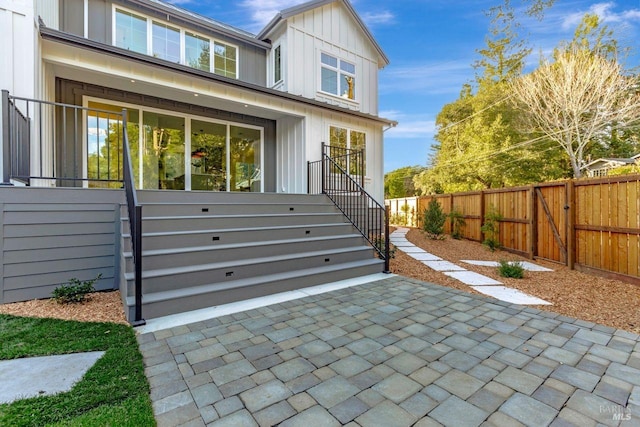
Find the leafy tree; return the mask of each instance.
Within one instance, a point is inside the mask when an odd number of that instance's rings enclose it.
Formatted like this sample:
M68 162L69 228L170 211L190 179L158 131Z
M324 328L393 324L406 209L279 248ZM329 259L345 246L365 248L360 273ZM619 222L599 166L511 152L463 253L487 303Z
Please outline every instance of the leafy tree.
M530 52L525 40L518 35L519 26L514 9L509 0L505 0L503 4L490 9L487 14L491 19L489 34L485 40L486 46L478 51L480 59L473 64L477 71L475 84L465 84L457 100L444 106L436 120L438 131L435 138L438 143L435 147L431 162L432 167L415 178L415 184L424 194L474 190L515 185L562 177L562 170L548 160L558 158L560 151L537 136L522 133L521 114L507 101L511 95L510 82L519 77L524 66L524 61ZM525 1L527 14L538 15L554 1L535 1L529 2Z
M384 178L384 184L385 198L394 198L409 197L417 195L413 177L418 174L426 168L419 166L409 166L394 170L386 174Z

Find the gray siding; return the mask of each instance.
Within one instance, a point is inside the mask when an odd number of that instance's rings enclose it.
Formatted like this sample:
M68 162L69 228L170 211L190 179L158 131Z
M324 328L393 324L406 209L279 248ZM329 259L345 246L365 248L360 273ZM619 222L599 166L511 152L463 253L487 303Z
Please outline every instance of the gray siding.
M203 26L196 26L189 22L185 22L178 17L170 16L168 20L166 15L143 7L134 3L128 2L105 0L89 0L88 14L89 20L88 30L90 39L103 43L111 45L112 41L112 34L113 4L121 5L132 11L169 23L176 25L233 45L238 46L239 70L239 80L259 85L266 86L266 64L267 52L263 49L232 38L224 34L214 32L210 28ZM82 36L84 31L83 0L60 0L60 30Z
M13 188L0 188L0 239L2 243L2 260L0 264L0 303L5 303L50 297L53 290L70 279L89 280L102 273L102 278L96 285L97 290L117 289L119 284L120 222L120 206L125 201L122 190L48 189L18 187Z

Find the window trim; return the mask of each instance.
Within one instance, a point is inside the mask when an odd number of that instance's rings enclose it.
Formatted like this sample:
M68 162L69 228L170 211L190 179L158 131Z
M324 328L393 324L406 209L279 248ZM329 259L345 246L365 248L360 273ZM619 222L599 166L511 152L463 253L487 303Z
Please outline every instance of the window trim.
M146 20L146 35L147 41L145 54L153 57L153 22L179 30L180 36L180 59L179 63L188 67L229 78L239 79L239 65L240 61L239 54L240 50L238 45L219 39L204 34L195 30L178 25L176 25L172 22L141 13L119 5L112 4L112 32L111 45L117 48L116 29L116 17L119 10ZM209 40L210 50L209 70L203 70L193 67L186 63L186 34L187 32L193 35ZM215 53L214 48L216 43L234 48L236 53L235 58L235 77L229 77L225 74L220 74L215 72ZM174 62L167 60L167 62L174 63ZM163 58L157 58L164 60Z
M322 50L320 50L318 54L319 73L318 74L318 92L325 95L351 103L358 104L359 102L358 96L360 91L355 90L354 86L354 98L352 99L339 93L340 89L340 75L343 74L351 76L358 82L359 80L357 67L356 63L343 58L335 54ZM337 75L336 77L337 89L338 93L336 94L322 90L322 71L323 67L329 70L335 71ZM336 59L337 63L336 67L326 64L322 62L322 56L323 54ZM340 66L342 62L352 65L355 71L353 73L343 70Z

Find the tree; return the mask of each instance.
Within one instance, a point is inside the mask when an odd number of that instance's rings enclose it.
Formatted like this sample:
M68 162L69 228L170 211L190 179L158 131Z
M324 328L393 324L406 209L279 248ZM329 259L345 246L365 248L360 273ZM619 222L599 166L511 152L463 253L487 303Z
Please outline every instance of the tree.
M425 168L421 166L408 166L391 171L384 176L384 186L385 198L394 198L409 197L417 195L415 186L414 185L414 176L422 172Z
M598 51L592 51L574 44L569 48L556 52L555 62L544 61L538 69L532 73L514 81L511 86L517 101L529 120L531 129L539 130L549 139L562 147L568 157L574 177L578 178L582 176L581 168L584 163L586 150L598 135L612 128L619 130L631 127L640 115L640 93L637 78L625 75L622 67L616 59L609 59Z

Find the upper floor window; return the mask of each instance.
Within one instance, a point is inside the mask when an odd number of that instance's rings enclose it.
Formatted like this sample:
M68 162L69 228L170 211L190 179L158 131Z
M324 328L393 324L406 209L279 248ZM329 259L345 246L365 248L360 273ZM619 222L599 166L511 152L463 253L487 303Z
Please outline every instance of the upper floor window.
M325 53L321 53L321 91L353 100L355 100L355 84L356 80L355 73L355 65L351 63Z
M154 21L152 27L152 48L153 56L173 62L180 63L180 30Z
M172 62L179 63L201 70L210 72L232 78L237 78L238 68L237 47L229 44L225 43L172 26L156 21L144 16L135 14L119 8L114 8L115 17L114 34L113 42L115 46L141 53L146 54Z
M146 18L138 16L128 12L120 10L116 10L115 27L115 46L141 53L147 53L147 23Z
M282 80L282 64L281 49L281 45L278 45L274 50L274 60L273 64L274 68L274 84L277 83Z

